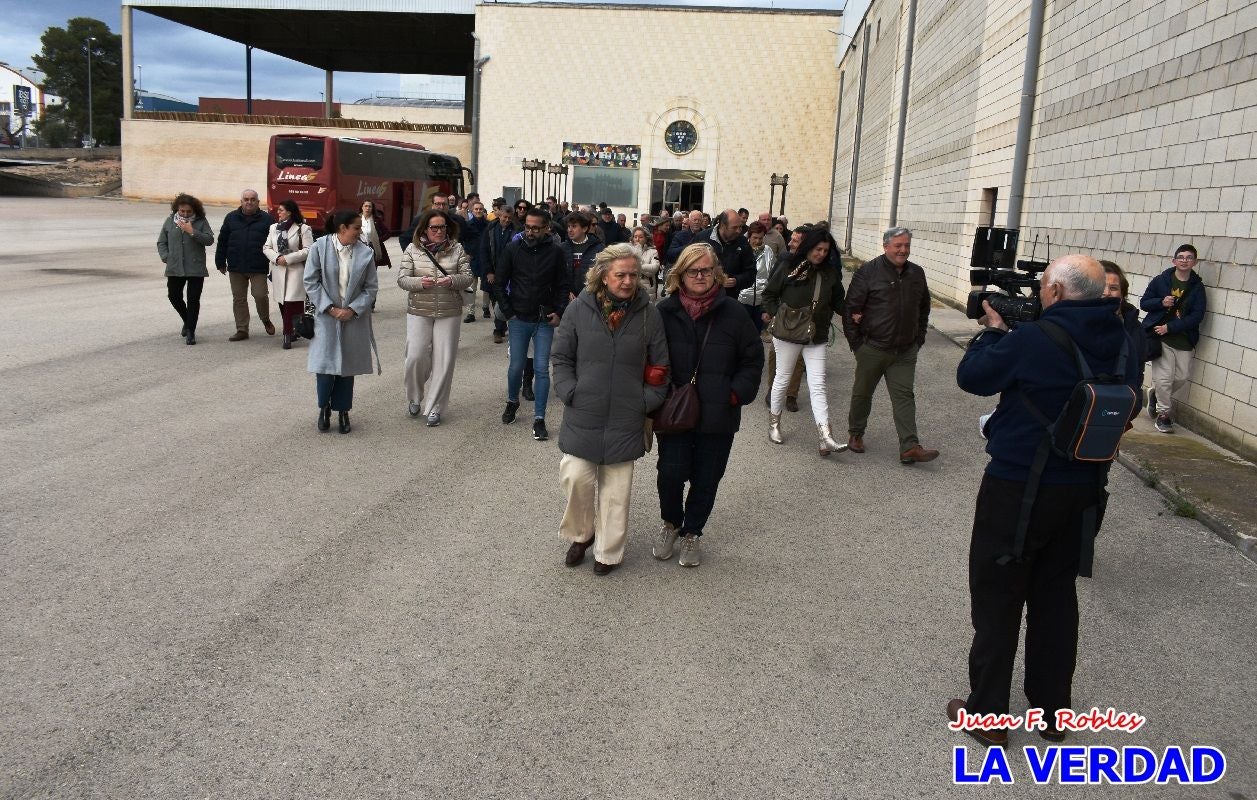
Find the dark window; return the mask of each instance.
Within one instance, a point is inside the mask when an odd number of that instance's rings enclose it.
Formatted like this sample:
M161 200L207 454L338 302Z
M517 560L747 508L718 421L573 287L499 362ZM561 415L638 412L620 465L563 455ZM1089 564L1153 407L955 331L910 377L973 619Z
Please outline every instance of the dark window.
M438 160L427 152L382 146L359 142L341 140L340 145L340 169L343 174L380 177L395 180L424 180L435 171L430 163Z
M325 139L300 138L286 138L275 140L275 164L276 168L293 167L305 167L315 170L323 169Z

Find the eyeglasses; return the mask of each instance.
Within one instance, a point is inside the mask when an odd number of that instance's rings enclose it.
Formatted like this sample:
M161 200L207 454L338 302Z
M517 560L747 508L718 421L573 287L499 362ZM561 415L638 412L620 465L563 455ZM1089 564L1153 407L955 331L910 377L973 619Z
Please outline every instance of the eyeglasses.
M525 231L532 232L544 232L548 227L544 225L540 226L536 226L524 224Z
M690 269L685 272L685 276L688 277L704 278L712 276L714 272L714 269L708 268L706 269Z
M447 230L447 225L429 225L427 229L433 231L443 231Z
M1192 262L1197 260L1196 257L1188 255L1181 255L1179 256L1175 256L1173 260L1176 261L1181 261Z

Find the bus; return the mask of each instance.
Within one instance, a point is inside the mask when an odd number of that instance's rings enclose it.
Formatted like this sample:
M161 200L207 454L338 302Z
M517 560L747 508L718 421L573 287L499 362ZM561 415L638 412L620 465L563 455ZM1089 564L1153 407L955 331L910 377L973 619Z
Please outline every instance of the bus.
M406 228L416 213L429 206L436 193L464 195L464 172L471 179L470 171L454 156L431 152L421 145L383 139L340 137L297 133L273 135L270 140L268 164L268 205L273 216L280 202L290 199L296 202L303 216L316 232L321 232L327 215L337 210L358 209L365 200L372 200L383 215L383 224L393 232Z

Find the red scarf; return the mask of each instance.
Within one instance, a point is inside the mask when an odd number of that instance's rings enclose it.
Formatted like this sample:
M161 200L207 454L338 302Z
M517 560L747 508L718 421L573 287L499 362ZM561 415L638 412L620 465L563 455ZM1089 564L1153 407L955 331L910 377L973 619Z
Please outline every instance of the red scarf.
M678 296L683 307L693 320L697 320L708 311L715 301L721 289L720 285L715 285L704 295L692 295L683 285Z

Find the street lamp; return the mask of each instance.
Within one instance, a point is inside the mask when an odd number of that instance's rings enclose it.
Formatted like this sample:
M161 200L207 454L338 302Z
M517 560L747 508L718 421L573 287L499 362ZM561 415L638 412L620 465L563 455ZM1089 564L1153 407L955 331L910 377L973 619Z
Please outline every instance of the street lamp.
M86 41L87 49L88 81L88 104L89 126L88 147L94 146L93 111L92 84L92 68L91 64L92 44L96 39L95 37L88 37Z
M142 64L136 64L138 75L135 86L135 93L136 101L135 106L136 110L143 110L142 91Z

